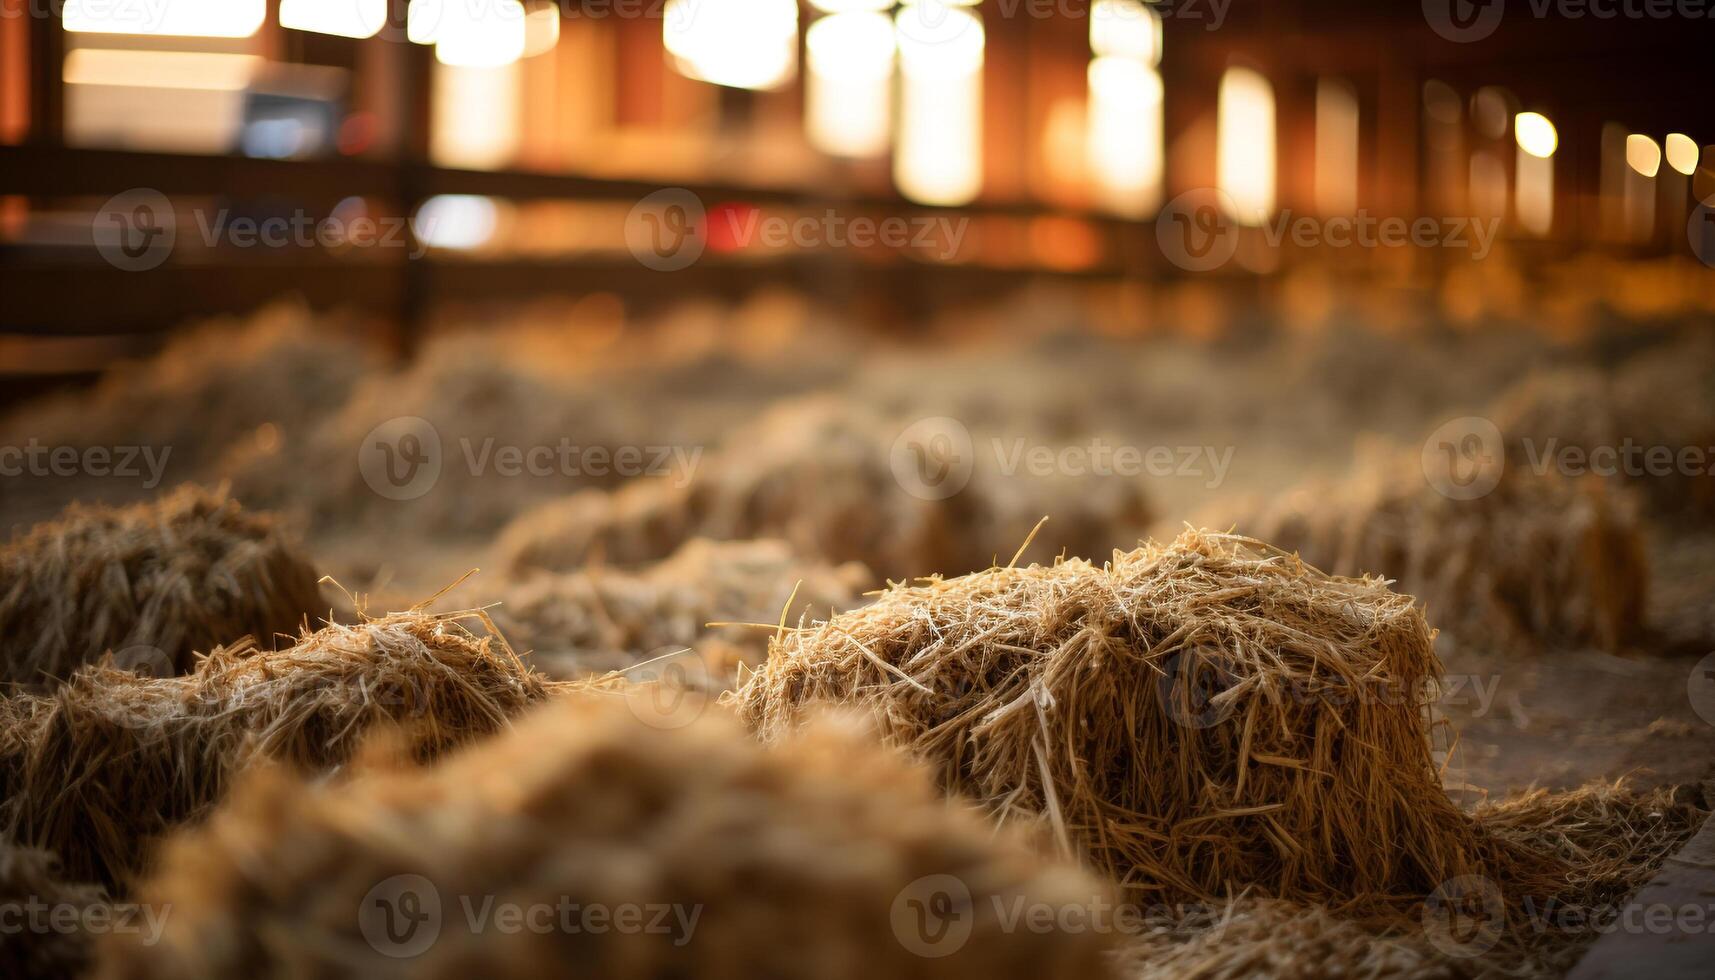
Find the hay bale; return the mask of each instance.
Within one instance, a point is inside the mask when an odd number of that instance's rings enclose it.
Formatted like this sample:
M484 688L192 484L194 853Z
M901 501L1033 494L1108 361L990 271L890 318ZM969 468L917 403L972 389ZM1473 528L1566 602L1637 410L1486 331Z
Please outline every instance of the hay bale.
M906 426L838 395L818 395L779 403L731 435L721 451L707 455L686 486L662 480L635 480L611 494L586 493L544 505L517 518L500 534L496 560L516 575L533 569L568 571L597 560L623 564L656 561L693 536L730 540L779 537L801 553L834 562L859 561L885 578L900 579L937 570L952 573L985 568L1013 553L1045 514L1052 518L1034 543L1032 556L1098 552L1135 545L1154 516L1139 481L1114 477L1078 478L1004 475L986 464L980 451L967 485L943 500L922 499L901 487L892 468L894 443Z
M923 773L843 732L819 731L768 752L719 714L673 729L643 723L618 699L583 695L549 704L510 734L424 771L370 771L340 786L305 786L267 771L253 772L209 823L172 841L142 897L175 909L161 944L107 946L97 976L110 980L255 976L490 978L582 977L1104 977L1109 939L1094 931L1046 933L1004 928L999 910L1017 903L1087 906L1105 887L1074 868L1047 863L1011 834L994 834L975 815L938 800ZM471 929L463 902L521 905L671 908L661 932L577 931L554 927L508 934ZM922 957L905 945L917 891L929 891L948 875L971 893L968 938L930 949L946 956ZM377 883L414 875L414 895L438 898L439 928L397 960L400 937L365 928Z
M572 677L629 667L650 656L677 649L694 648L714 676L730 679L739 663L755 664L763 658L770 632L745 626L709 626L713 623L751 624L800 621L807 616L823 616L860 604L863 590L873 584L871 573L857 563L835 566L796 558L785 543L776 541L718 542L694 538L665 560L634 573L606 568L535 576L511 588L492 612L496 623L517 649L531 653L532 663L554 675Z
M1462 646L1540 651L1545 648L1591 646L1611 651L1625 650L1643 635L1648 579L1642 529L1629 494L1598 479L1576 479L1511 469L1491 493L1472 500L1453 500L1425 482L1419 460L1387 457L1361 465L1354 475L1342 481L1311 481L1269 501L1212 509L1202 519L1267 541L1337 575L1382 575L1416 598L1448 639Z
M189 670L197 652L249 636L260 646L272 648L276 634L294 631L323 607L316 572L271 515L248 512L223 492L187 486L156 500L120 508L71 505L58 520L37 526L0 549L0 634L7 646L0 679L24 685L59 679L110 651L119 652L123 661L161 675Z
M1378 581L1332 578L1249 539L1189 530L1169 545L1150 544L1098 566L1077 558L1050 566L1011 567L885 591L871 605L786 636L734 698L744 721L766 738L781 738L815 703L852 701L876 713L884 736L936 765L945 788L972 796L1005 820L1046 820L1068 846L1128 888L1165 898L1206 901L1245 886L1264 896L1342 902L1426 893L1445 878L1480 867L1485 853L1479 836L1442 790L1431 755L1427 713L1441 669L1422 613Z
M1675 467L1666 475L1649 474L1640 480L1648 496L1664 513L1679 516L1706 517L1715 513L1715 422L1715 336L1707 331L1691 332L1672 343L1644 352L1624 364L1617 373L1613 390L1623 419L1638 442L1648 447L1662 446L1672 450L1677 462L1682 452L1695 451L1702 466Z
M107 895L100 887L65 882L57 857L48 851L20 846L0 837L0 908L8 909L8 930L0 933L0 974L12 980L67 980L84 975L94 957L91 936L79 929L60 931L38 925L52 925L54 920L26 918L34 907L50 910L61 907L82 911L103 908L107 903Z
M409 726L421 759L504 727L512 714L547 695L546 683L492 636L476 636L451 618L413 612L305 633L295 646L270 653L246 643L214 649L183 677L148 678L104 664L86 667L47 695L19 695L0 702L0 814L20 841L57 851L74 877L120 887L145 864L153 837L179 823L196 818L223 795L233 773L258 756L317 772L343 763L362 734L383 723Z

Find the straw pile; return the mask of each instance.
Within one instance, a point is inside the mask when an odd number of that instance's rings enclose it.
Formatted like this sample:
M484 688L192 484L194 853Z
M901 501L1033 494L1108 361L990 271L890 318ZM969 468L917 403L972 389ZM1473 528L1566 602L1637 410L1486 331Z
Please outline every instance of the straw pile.
M553 675L573 677L599 671L623 669L649 657L694 648L714 676L730 678L739 663L760 663L771 632L743 625L713 626L708 624L798 623L808 615L822 618L860 603L862 591L873 583L869 572L856 562L836 567L797 559L782 541L716 542L694 538L666 560L634 573L596 567L579 572L536 575L511 589L492 613L499 628L519 650L530 652L534 664Z
M173 840L142 896L175 909L160 945L106 947L97 975L108 980L186 979L243 976L490 978L581 977L1104 977L1109 939L1096 933L1005 929L1000 910L1017 903L1088 907L1105 887L1071 867L1046 863L1022 842L939 800L921 772L843 732L819 731L769 752L715 714L678 729L646 724L618 699L583 694L548 705L508 735L424 771L374 769L340 786L305 786L263 769L252 774L205 826ZM441 913L425 940L368 927L377 884L411 875L418 911L432 895ZM465 907L490 900L557 910L547 928L510 934L472 929ZM578 909L588 904L621 910L627 903L645 907L634 930L579 930ZM932 893L949 878L970 891L970 904L939 905ZM915 933L945 957L923 957L906 946L925 911L931 928ZM935 927L955 918L971 929L963 943ZM572 905L572 929L562 928L557 908Z
M104 907L108 898L102 889L89 885L71 884L63 880L57 857L47 851L19 846L0 837L0 906L9 910L7 925L21 931L0 933L0 975L13 980L66 980L83 975L93 957L88 936L80 931L65 932L32 928L27 916L31 907L64 907L81 911ZM52 919L38 920L51 925Z
M1636 440L1647 447L1666 447L1674 453L1675 463L1666 475L1649 474L1643 481L1651 498L1669 513L1705 516L1715 513L1715 337L1705 330L1641 354L1622 366L1615 380L1615 393ZM1695 451L1695 457L1685 460L1691 465L1679 466L1681 452Z
M48 695L20 695L0 702L0 813L19 841L57 851L73 878L120 886L145 863L152 837L199 814L222 796L233 773L258 755L315 772L341 764L365 730L388 722L409 726L416 755L423 758L505 726L509 715L546 696L547 686L503 644L464 629L452 617L410 612L305 634L295 646L272 653L245 643L214 649L187 676L151 679L104 664L84 668Z
M927 500L903 490L891 466L895 440L905 428L838 396L820 395L779 403L731 435L721 451L706 456L687 486L664 480L635 480L613 493L586 493L546 504L519 517L501 533L497 560L516 573L532 569L571 570L598 559L626 565L659 559L693 536L730 540L780 537L800 553L836 562L859 561L884 577L896 579L931 569L962 571L984 568L1013 551L1045 514L1053 517L1037 542L1037 554L1090 553L1136 544L1152 517L1138 482L1116 478L1084 480L1005 476L979 465L964 488L944 500Z
M1427 708L1440 673L1428 625L1409 600L1376 581L1333 578L1249 539L1188 530L1170 545L1150 544L1101 566L1079 559L892 587L869 606L786 636L734 697L743 720L766 738L783 738L810 704L851 701L876 713L884 736L936 765L945 788L979 800L1003 820L1045 820L1066 846L1131 889L1168 900L1210 901L1246 885L1272 897L1341 903L1426 894L1440 881L1481 867L1484 847L1476 831L1442 791L1429 750Z
M1424 480L1420 460L1385 460L1361 466L1355 476L1340 482L1312 481L1259 506L1211 512L1206 519L1298 553L1309 563L1339 575L1379 575L1397 581L1399 589L1416 597L1448 637L1462 645L1537 651L1547 648L1586 645L1617 652L1636 642L1643 630L1648 578L1641 527L1632 500L1624 490L1593 479L1575 479L1510 470L1490 494L1471 500L1453 500L1439 493Z
M110 651L119 652L121 662L161 675L189 670L196 652L251 636L262 647L273 647L275 633L291 633L321 606L316 573L271 516L246 512L224 493L188 486L155 501L119 508L72 505L58 520L38 526L0 549L0 633L7 645L0 680L28 684L61 678Z

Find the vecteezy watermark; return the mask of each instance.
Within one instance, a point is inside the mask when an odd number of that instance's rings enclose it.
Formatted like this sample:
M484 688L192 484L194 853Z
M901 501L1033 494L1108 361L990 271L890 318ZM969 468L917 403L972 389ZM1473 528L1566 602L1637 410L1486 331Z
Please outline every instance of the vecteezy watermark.
M132 446L48 446L33 437L21 446L0 446L0 478L88 477L138 481L143 489L153 490L162 482L172 447Z
M984 15L1007 19L1014 18L1070 20L1095 16L1116 19L1138 18L1151 16L1186 24L1198 24L1206 31L1219 30L1224 24L1233 0L1152 0L1146 5L1151 14L1139 13L1143 6L1130 3L1104 3L1100 0L991 0L984 8Z
M1432 432L1421 449L1421 467L1428 484L1448 499L1464 501L1478 499L1493 491L1503 477L1505 466L1505 446L1497 425L1485 418L1469 416L1448 420Z
M1467 251L1474 261L1488 256L1500 228L1500 219L1456 216L1406 218L1377 216L1363 209L1350 216L1320 217L1294 214L1284 209L1272 215L1258 214L1254 223L1266 248L1277 250L1287 245L1299 248L1443 248ZM1240 212L1231 197L1217 188L1200 188L1184 192L1168 202L1157 216L1155 233L1163 255L1176 266L1190 272L1206 272L1220 268L1235 256L1243 233L1240 222L1233 217Z
M1715 3L1710 0L1528 0L1523 4L1514 4L1515 12L1539 20L1550 19L1613 21L1622 20L1715 19ZM1427 23L1441 38L1458 43L1478 42L1489 37L1498 29L1506 12L1506 0L1422 0L1422 9Z
M190 210L192 223L204 248L269 249L320 249L325 250L389 248L406 249L412 258L419 258L427 251L427 242L412 235L412 223L403 216L370 215L359 208L353 213L336 212L319 218L299 209L289 213L260 216L233 214L230 208ZM173 253L180 235L180 212L166 195L152 188L134 188L111 197L96 213L91 224L92 241L100 255L113 266L125 271L147 271L161 266ZM423 218L419 230L425 239L432 236L435 219Z
M1687 679L1687 696L1693 711L1707 724L1715 727L1715 652L1711 652L1702 658L1693 669Z
M959 257L970 225L968 217L952 215L876 216L843 214L832 207L809 213L786 208L775 211L741 202L708 206L693 192L680 188L665 188L643 198L629 211L624 230L626 246L641 264L658 271L678 271L696 262L710 246L728 252L751 248L817 250L878 247L918 251L942 262Z
M1079 443L1042 443L1020 436L995 436L979 446L961 421L944 415L916 420L899 433L890 447L889 465L900 487L919 499L944 500L965 489L983 453L992 457L995 471L1005 477L1157 477L1202 478L1207 489L1220 486L1229 470L1235 450L1233 446L1193 445L1144 447L1110 442L1098 436Z
M1715 196L1699 202L1692 210L1687 222L1687 234L1692 253L1700 261L1711 268L1715 268Z
M473 478L552 478L663 477L673 479L679 488L689 483L700 463L703 448L666 445L586 446L564 437L553 443L526 446L502 443L495 438L463 436L458 440L459 455L455 458ZM358 447L358 468L363 480L375 493L389 500L404 501L423 497L436 487L447 463L439 431L428 420L413 415L386 420L368 433Z
M692 940L703 908L700 904L580 902L567 896L527 903L499 900L497 896L460 894L449 904L432 881L419 874L399 874L379 882L362 898L357 913L359 931L374 951L393 959L410 959L428 952L448 930L461 928L471 935L494 933L502 935L647 935L681 948Z
M620 672L629 683L625 691L627 706L638 719L651 726L666 729L677 729L691 724L705 712L714 693L721 689L704 657L694 649L681 646L669 646L650 651L637 664Z
M1366 677L1349 680L1333 675L1322 677L1289 677L1279 680L1270 691L1271 704L1335 708L1358 704L1416 710L1431 704L1442 710L1453 708L1467 709L1471 717L1484 717L1493 710L1501 683L1501 674L1449 674L1439 678L1417 678L1409 681L1384 677ZM1239 702L1226 694L1238 687L1241 679L1221 651L1196 649L1178 651L1159 664L1156 695L1162 707L1175 724L1202 730L1230 721Z
M1589 476L1613 478L1715 477L1715 447L1652 445L1626 437L1615 443L1586 444L1549 437L1539 440L1526 435L1510 442L1523 453L1523 461L1534 475L1543 476L1553 473L1574 478ZM1487 495L1499 485L1508 463L1508 442L1492 420L1469 415L1444 422L1425 440L1420 454L1425 478L1437 491L1453 500L1473 500Z
M1426 900L1421 915L1421 922L1426 936L1434 946L1449 956L1464 958L1479 956L1493 948L1505 931L1507 916L1502 893L1493 881L1481 875L1460 875L1442 882Z
M0 945L24 936L74 935L97 936L114 935L135 937L145 945L154 945L160 941L172 909L170 904L95 901L86 903L46 901L37 896L32 895L0 902Z

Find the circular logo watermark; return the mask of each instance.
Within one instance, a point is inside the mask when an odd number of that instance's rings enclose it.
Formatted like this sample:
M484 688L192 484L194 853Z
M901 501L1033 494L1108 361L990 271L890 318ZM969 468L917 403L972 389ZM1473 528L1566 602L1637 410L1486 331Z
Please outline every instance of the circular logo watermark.
M431 423L421 417L405 416L390 419L377 426L366 435L358 450L358 464L363 479L375 493L389 500L401 501L421 498L437 484L442 469L442 445L438 432Z
M1715 652L1711 652L1700 660L1693 669L1687 680L1687 694L1693 711L1707 724L1715 727Z
M1230 216L1236 208L1229 195L1215 188L1198 188L1180 194L1168 202L1157 216L1155 232L1162 254L1175 266L1190 272L1206 272L1219 268L1232 259L1238 247L1239 229Z
M113 662L116 667L149 678L162 679L174 676L173 661L163 649L149 645L133 645L113 652Z
M1426 900L1422 914L1422 924L1427 938L1441 951L1453 957L1466 958L1481 955L1493 947L1504 932L1506 914L1501 892L1494 882L1480 875L1462 875L1442 882Z
M1232 687L1236 679L1218 658L1206 656L1193 651L1182 651L1172 656L1163 666L1164 671L1157 681L1158 694L1163 707L1176 723L1186 727L1202 729L1222 723L1232 714L1235 706L1231 700L1219 700L1218 696Z
M1422 9L1427 23L1436 34L1446 40L1457 43L1469 43L1482 40L1492 35L1498 27L1504 14L1504 0L1422 0Z
M933 959L957 953L968 941L973 931L975 913L974 899L968 886L958 877L947 874L935 874L917 878L898 893L891 906L890 919L894 935L903 948L917 956Z
M707 244L707 213L701 200L693 192L680 188L667 188L650 194L639 201L631 210L626 220L625 235L627 246L636 259L646 267L660 271L675 271L688 267L701 256Z
M1687 233L1692 252L1699 260L1711 268L1715 268L1715 196L1698 203L1692 210L1687 225Z
M631 683L626 690L626 704L638 719L656 728L675 729L689 725L705 712L711 700L711 692L720 689L714 682L713 673L701 655L694 650L682 647L669 647L650 652L642 663L621 672Z
M957 4L941 0L931 0L931 2L909 2L900 7L895 17L896 32L906 41L921 46L950 44L961 40L968 32L974 34L981 27L980 22ZM966 45L974 44L974 38L964 40Z
M121 270L137 272L152 270L165 262L172 252L177 234L176 214L170 200L159 191L149 188L137 188L112 196L97 212L92 223L92 239L97 250L108 263Z
M959 420L949 417L923 417L905 428L893 442L889 455L890 467L897 483L908 493L921 499L933 501L946 499L960 492L969 482L975 465L975 450L970 432Z
M1452 419L1442 424L1425 440L1421 452L1422 471L1430 486L1447 498L1462 501L1481 498L1494 490L1501 480L1505 467L1505 446L1498 427L1489 419L1469 416Z
M442 927L441 898L434 884L418 874L399 874L383 880L366 893L358 910L358 924L361 933L375 952L391 958L403 959L417 956L428 950L438 938Z

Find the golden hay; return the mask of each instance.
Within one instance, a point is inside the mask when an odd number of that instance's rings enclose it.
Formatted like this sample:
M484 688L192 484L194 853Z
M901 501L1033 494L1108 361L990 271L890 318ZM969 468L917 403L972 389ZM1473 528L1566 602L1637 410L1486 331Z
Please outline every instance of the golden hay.
M96 975L107 980L189 980L240 976L585 977L1103 977L1111 939L1093 931L1040 933L1003 927L1002 910L1018 902L1088 907L1106 888L1074 867L1046 863L1021 841L938 799L923 773L845 731L814 730L803 739L766 751L720 714L675 729L644 723L619 699L583 694L549 704L506 735L425 771L371 769L336 787L301 785L267 770L253 771L208 823L173 840L141 896L174 908L161 944L106 946ZM432 895L442 913L426 939L376 929L375 886L411 875L416 910ZM953 899L968 938L916 933L919 890L935 915L936 876L949 876L970 891L970 906ZM573 912L515 934L474 928L467 909L490 901ZM580 907L605 907L618 923L626 905L648 906L633 929L581 930ZM905 943L939 938L942 957L921 957ZM652 907L672 910L651 928Z
M0 633L7 647L0 680L29 684L57 680L108 652L118 652L123 663L162 675L190 670L195 653L249 636L261 647L273 647L275 634L293 632L322 607L316 573L270 515L246 512L223 492L186 486L153 502L118 508L72 505L58 520L40 525L0 549Z
M1270 897L1360 903L1425 894L1446 878L1484 868L1488 847L1441 788L1431 756L1427 714L1441 670L1422 613L1377 581L1333 578L1250 539L1188 530L1170 545L1150 544L1100 567L1079 559L890 588L868 606L786 636L734 697L742 718L765 738L782 738L813 703L854 702L875 712L884 736L936 765L945 788L979 800L1004 820L1047 820L1064 843L1129 889L1171 900L1207 901L1246 886Z
M693 535L731 541L762 537L786 539L797 551L836 562L857 561L892 580L928 570L966 571L989 567L1003 548L1008 555L1045 514L1053 517L1036 542L1036 554L1087 553L1136 544L1153 516L1138 481L1117 478L1073 479L1005 475L974 463L969 483L944 500L927 500L904 490L893 471L894 442L906 428L838 396L818 395L779 403L730 436L721 450L704 458L687 485L652 479L635 480L613 493L585 493L543 505L517 518L503 531L496 550L498 562L515 573L532 569L571 570L598 559L626 565L660 559Z
M259 755L316 772L343 763L364 731L386 722L408 726L422 759L505 726L510 715L547 695L546 683L492 636L477 637L450 617L411 612L307 633L292 648L260 652L247 643L216 649L184 676L153 680L103 664L86 667L47 695L22 695L0 702L0 813L19 841L55 850L74 877L122 887L146 862L152 838L181 822L195 819L222 796L234 772Z
M838 567L796 559L787 545L777 541L718 542L694 538L665 560L635 573L595 567L579 572L537 575L512 588L493 612L496 623L518 650L530 652L533 664L557 677L628 668L648 656L693 647L716 676L730 679L737 664L761 661L771 632L740 625L710 627L712 623L751 624L800 621L805 616L827 617L832 611L861 604L863 590L874 584L868 570L853 562Z
M1267 541L1337 575L1382 575L1419 600L1446 636L1462 645L1538 650L1545 647L1592 646L1616 652L1636 643L1644 632L1648 577L1641 526L1629 493L1600 481L1509 471L1491 493L1471 500L1452 500L1427 484L1419 461L1387 458L1360 466L1357 474L1343 481L1312 481L1263 504L1211 510L1202 519Z
M1596 784L1561 793L1536 792L1478 809L1475 819L1487 832L1529 851L1559 856L1568 871L1551 889L1534 891L1502 876L1490 879L1499 906L1466 908L1468 929L1454 936L1434 932L1439 920L1423 912L1365 922L1342 918L1324 907L1246 898L1185 910L1145 924L1119 954L1120 973L1137 980L1189 977L1224 980L1262 976L1310 980L1327 976L1424 978L1549 976L1564 974L1664 860L1688 841L1708 815L1691 787L1666 787L1639 792L1618 784Z
M107 906L107 894L99 887L65 882L57 859L51 852L18 846L0 837L0 907L8 910L7 929L0 932L0 975L12 980L68 980L83 975L94 957L89 935L80 930L62 931L37 926L52 926L53 920L29 919L30 908L56 909L61 907L82 913Z

